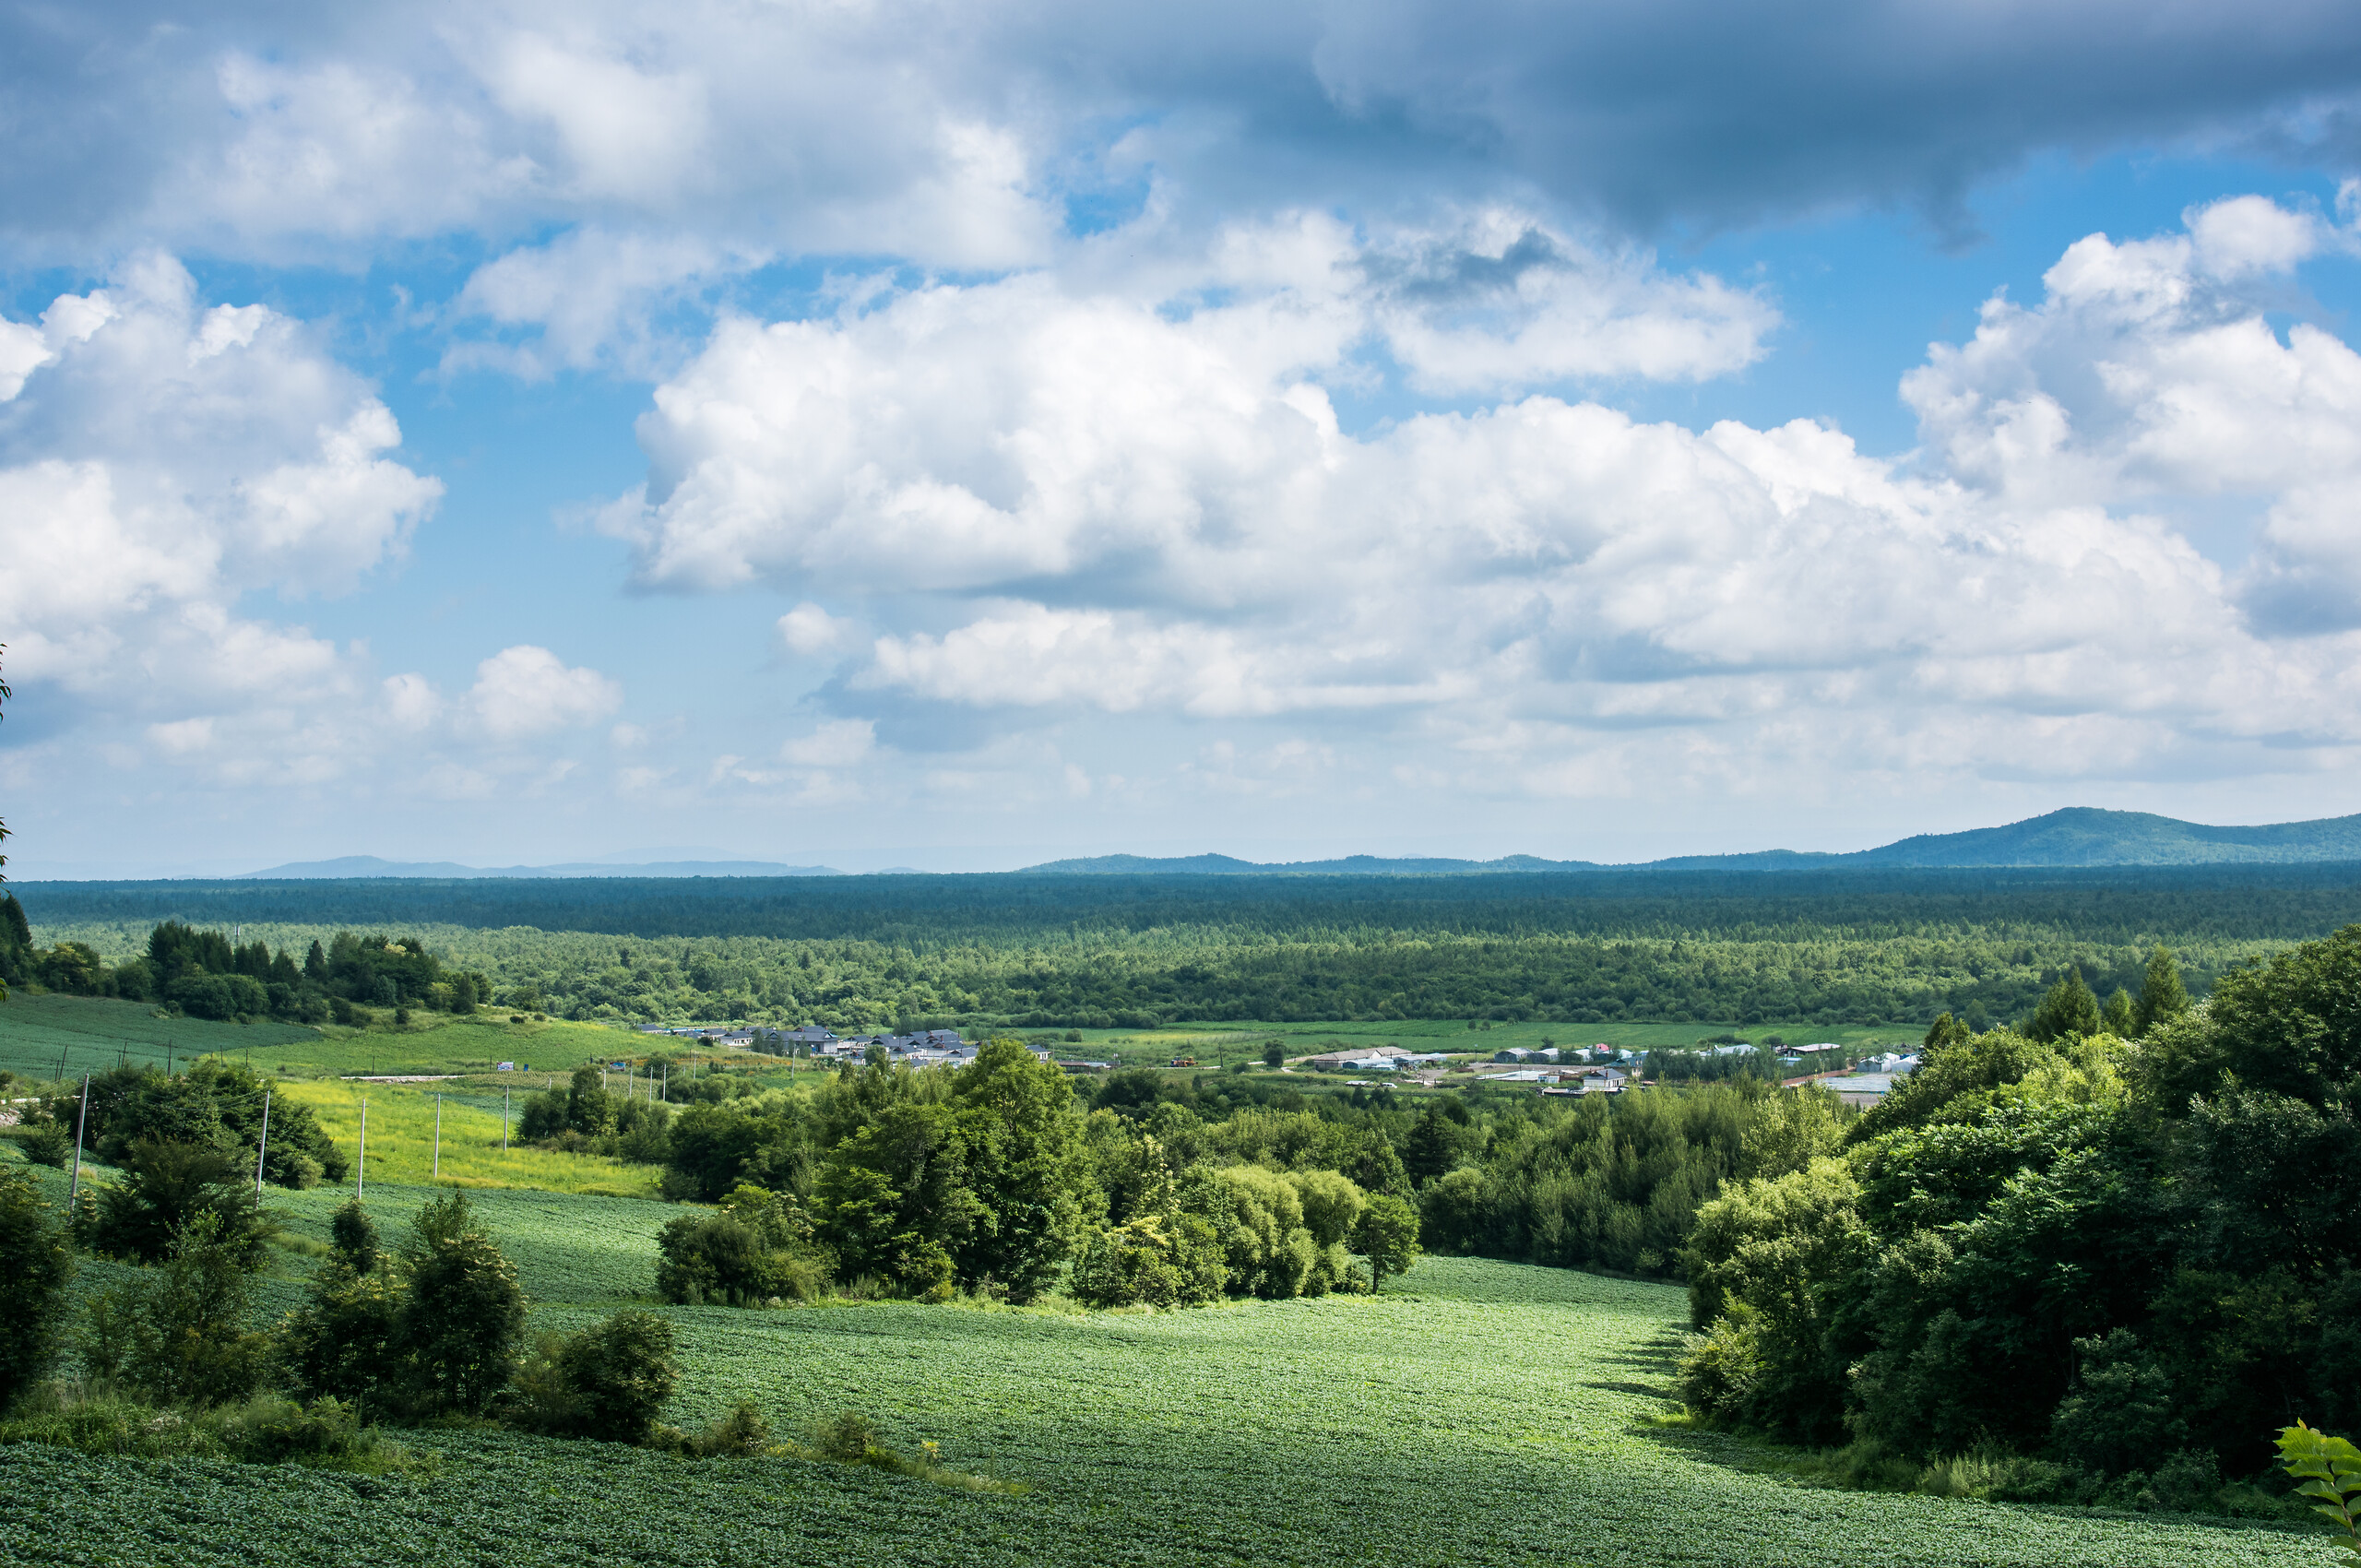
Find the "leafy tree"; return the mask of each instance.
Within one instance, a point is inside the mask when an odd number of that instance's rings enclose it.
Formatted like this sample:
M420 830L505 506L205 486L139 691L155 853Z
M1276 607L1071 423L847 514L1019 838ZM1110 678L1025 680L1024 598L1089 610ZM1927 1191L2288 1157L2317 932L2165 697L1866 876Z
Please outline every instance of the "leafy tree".
M2180 1017L2189 1011L2190 1003L2172 952L2160 945L2153 949L2148 960L2135 1016L2136 1031L2142 1036L2156 1027Z
M1692 1407L1724 1420L1762 1428L1805 1442L1827 1442L1842 1431L1844 1373L1850 1346L1835 1320L1839 1299L1831 1286L1859 1263L1867 1235L1859 1214L1860 1188L1846 1162L1824 1157L1783 1176L1735 1184L1702 1208L1683 1257L1689 1276L1691 1321L1709 1334L1683 1366L1684 1394Z
M125 1329L119 1372L127 1382L159 1398L204 1405L238 1402L250 1396L261 1383L268 1367L269 1336L246 1329L252 1294L242 1246L218 1211L199 1210L173 1233L169 1258L152 1276L113 1297L110 1306L122 1315Z
M691 1104L672 1119L667 1142L666 1195L675 1198L717 1203L745 1182L806 1197L811 1193L816 1164L813 1132L801 1102L774 1097L751 1108L713 1102Z
M1461 1145L1459 1126L1442 1113L1442 1102L1430 1102L1406 1141L1401 1160L1408 1176L1420 1187L1442 1175L1457 1163Z
M1319 1260L1320 1248L1304 1223L1300 1193L1287 1177L1255 1165L1227 1167L1214 1172L1219 1196L1211 1218L1225 1250L1230 1291L1279 1300L1302 1295Z
M950 1103L959 1129L962 1182L980 1208L980 1219L952 1250L959 1279L972 1288L988 1282L1016 1301L1029 1301L1047 1284L1074 1242L1094 1189L1070 1079L1056 1064L1038 1061L1019 1040L998 1038L980 1048L974 1061L957 1072Z
M2024 1031L2028 1039L2046 1044L2063 1039L2096 1035L2104 1027L2101 1005L2082 978L2078 966L2073 968L2050 989L2035 1011Z
M601 1085L601 1075L598 1069L587 1065L575 1069L566 1099L566 1126L587 1136L615 1132L622 1097L609 1093Z
M1277 1071L1285 1065L1285 1048L1279 1040L1272 1040L1265 1043L1262 1054L1262 1059L1268 1069Z
M1370 1260L1372 1289L1379 1289L1387 1276L1406 1273L1420 1255L1418 1218L1416 1211L1397 1197L1382 1193L1372 1195L1356 1228L1353 1242L1354 1250Z
M127 1180L100 1191L95 1241L101 1251L150 1263L173 1254L179 1238L200 1216L211 1218L206 1243L208 1256L226 1255L246 1271L259 1267L274 1224L264 1216L240 1163L215 1146L142 1138L134 1142L124 1158Z
M412 1399L421 1409L480 1413L508 1381L521 1357L526 1301L516 1270L480 1225L463 1192L456 1190L419 1210L401 1256L409 1286L397 1325L396 1347L411 1363Z
M357 1196L339 1206L331 1217L331 1244L334 1255L356 1275L367 1275L375 1269L383 1255L378 1229Z
M1348 1173L1365 1191L1406 1198L1413 1194L1414 1188L1408 1173L1388 1137L1381 1129L1367 1143L1360 1158Z
M310 1398L335 1397L362 1409L405 1414L412 1408L419 1382L403 1344L403 1317L408 1286L400 1269L374 1254L373 1225L364 1248L358 1235L342 1235L329 1260L317 1271L302 1305L286 1318L278 1334L279 1361L296 1391ZM350 1204L336 1216L339 1223L353 1216L368 1221Z
M2136 1005L2129 991L2119 987L2112 992L2102 1011L2103 1027L2106 1032L2123 1039L2130 1038L2137 1032Z
M45 1375L66 1310L65 1291L74 1271L73 1253L65 1227L41 1196L37 1183L19 1173L0 1169L0 1319L10 1326L0 1337L0 1411L4 1411Z
M1094 1233L1084 1244L1072 1271L1070 1287L1077 1301L1099 1309L1145 1303L1164 1308L1205 1303L1222 1295L1230 1276L1222 1242L1209 1216L1219 1200L1206 1177L1194 1180L1186 1204L1157 1141L1152 1134L1139 1140L1141 1181L1120 1223Z

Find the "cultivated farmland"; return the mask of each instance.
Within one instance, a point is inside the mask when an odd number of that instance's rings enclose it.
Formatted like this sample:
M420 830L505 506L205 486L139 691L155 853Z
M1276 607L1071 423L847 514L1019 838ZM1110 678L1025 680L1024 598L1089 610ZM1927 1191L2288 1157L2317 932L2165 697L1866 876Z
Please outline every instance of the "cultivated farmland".
M1512 1265L1438 1257L1380 1297L1287 1301L1156 1314L996 1312L887 1302L767 1311L661 1307L680 1330L683 1383L670 1418L693 1424L751 1394L787 1429L848 1407L872 1414L896 1448L940 1442L946 1463L1030 1483L1021 1497L965 1491L868 1469L788 1459L682 1461L640 1449L452 1431L406 1434L447 1459L441 1477L417 1482L211 1462L115 1460L22 1445L0 1451L0 1481L12 1498L71 1501L13 1511L8 1557L33 1564L346 1562L365 1539L375 1561L473 1564L1103 1563L2100 1564L2297 1564L2321 1561L2309 1536L2186 1517L2130 1516L1808 1489L1747 1469L1743 1444L1656 1426L1682 1302L1677 1289ZM480 1194L484 1215L536 1298L535 1327L570 1328L648 1289L655 1229L676 1208L629 1200L516 1192ZM272 1194L291 1229L317 1235L339 1193ZM373 1185L371 1197L390 1234L424 1191Z

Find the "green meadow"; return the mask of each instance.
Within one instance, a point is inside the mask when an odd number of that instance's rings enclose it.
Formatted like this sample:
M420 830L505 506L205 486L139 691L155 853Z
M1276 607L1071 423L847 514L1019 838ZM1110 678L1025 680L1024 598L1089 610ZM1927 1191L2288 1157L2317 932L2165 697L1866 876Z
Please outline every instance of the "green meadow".
M1678 1289L1510 1264L1431 1257L1380 1296L1258 1302L1168 1313L1017 1311L874 1302L766 1311L656 1306L650 1300L655 1233L669 1206L592 1195L490 1191L473 1195L534 1300L535 1327L571 1328L627 1301L661 1311L678 1328L683 1379L668 1417L691 1425L752 1396L785 1431L847 1408L867 1412L904 1452L934 1441L948 1465L1026 1484L1021 1496L965 1491L881 1471L781 1457L692 1461L627 1447L451 1429L403 1434L445 1459L442 1474L415 1481L219 1462L125 1460L21 1445L0 1449L0 1482L12 1497L64 1500L49 1508L11 1511L7 1560L30 1564L350 1563L364 1541L369 1561L492 1565L874 1563L1277 1564L1923 1565L1927 1568L2229 1568L2323 1562L2314 1535L2193 1516L2130 1515L1810 1488L1770 1471L1762 1450L1666 1422L1667 1379L1684 1313ZM271 1194L296 1247L322 1239L337 1192ZM309 1260L281 1248L262 1285L265 1317L292 1304ZM373 1184L370 1204L389 1235L427 1193Z

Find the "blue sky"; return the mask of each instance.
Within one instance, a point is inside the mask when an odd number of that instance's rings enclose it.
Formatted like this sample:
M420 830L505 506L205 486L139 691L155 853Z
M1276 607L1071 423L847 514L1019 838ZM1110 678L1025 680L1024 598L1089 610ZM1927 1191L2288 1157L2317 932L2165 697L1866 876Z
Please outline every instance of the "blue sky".
M2361 267L2355 191L2361 25L2345 7L1942 6L1857 5L1131 7L414 6L319 18L231 5L202 23L134 5L0 20L12 144L0 194L0 636L16 695L0 728L0 795L16 876L216 873L350 853L509 864L683 848L839 866L986 869L1079 852L1648 856L1771 846L1840 849L2091 803L2231 822L2347 814L2361 724Z

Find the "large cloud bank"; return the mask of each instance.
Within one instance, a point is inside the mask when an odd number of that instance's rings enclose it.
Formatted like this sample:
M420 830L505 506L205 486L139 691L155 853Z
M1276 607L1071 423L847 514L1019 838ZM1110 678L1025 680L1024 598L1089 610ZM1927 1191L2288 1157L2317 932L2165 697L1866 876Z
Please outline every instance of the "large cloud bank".
M1400 292L1313 223L1234 237L1187 291L1160 299L1088 292L1042 274L872 296L826 321L726 321L641 423L653 481L607 511L649 586L694 591L757 582L801 602L780 627L790 650L841 661L836 701L861 712L982 707L1042 722L1082 712L1354 722L1444 778L1543 792L1631 789L1659 766L1694 780L1824 757L1850 768L2058 775L2277 767L2265 752L2348 747L2361 737L2361 557L2349 519L2361 442L2361 356L2316 327L2274 335L2261 307L2293 266L2350 238L2323 219L2244 197L2191 213L2186 232L2146 241L2082 240L2051 268L2038 303L1988 303L1971 342L1940 347L1904 384L1926 440L1901 461L1863 455L1842 432L1806 420L1766 430L1642 423L1604 404L1534 394L1346 434L1323 383L1355 374L1354 347L1384 340L1410 369L1527 361L1517 379L1540 380L1560 361L1521 348L1531 328L1498 315L1399 327ZM1656 278L1621 323L1567 336L1631 372L1627 341L1681 343L1646 368L1674 374L1744 352L1712 346L1748 315L1730 294ZM2173 509L2229 500L2249 511L2260 542L2246 565L2225 570L2187 541ZM1594 280L1560 315L1596 323L1606 290Z

